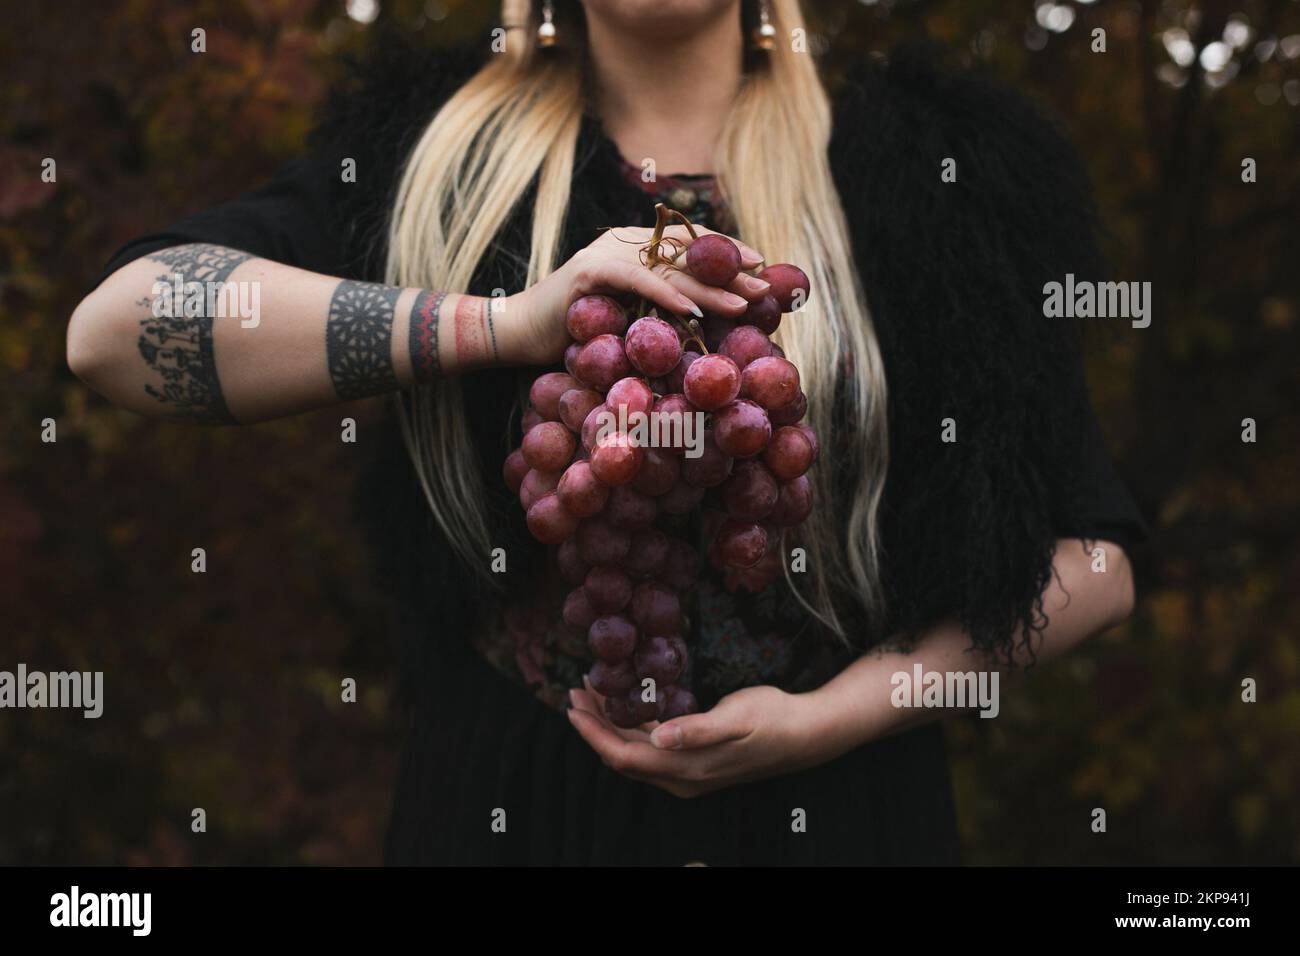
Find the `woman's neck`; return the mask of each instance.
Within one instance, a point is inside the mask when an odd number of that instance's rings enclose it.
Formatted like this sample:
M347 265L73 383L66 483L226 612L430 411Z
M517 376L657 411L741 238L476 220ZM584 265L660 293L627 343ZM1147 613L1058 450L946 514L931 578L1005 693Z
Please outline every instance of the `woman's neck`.
M741 82L743 47L738 4L684 36L652 38L588 14L588 27L595 106L606 131L625 158L638 165L653 158L657 175L713 172L713 150Z

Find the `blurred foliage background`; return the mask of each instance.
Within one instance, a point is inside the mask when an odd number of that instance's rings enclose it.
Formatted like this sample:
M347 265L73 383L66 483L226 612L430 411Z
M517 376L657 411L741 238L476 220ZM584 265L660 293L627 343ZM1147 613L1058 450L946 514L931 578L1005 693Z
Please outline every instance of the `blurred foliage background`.
M349 501L355 447L339 443L334 412L236 431L158 424L108 407L73 380L63 360L65 321L113 249L131 237L253 186L299 148L345 53L362 51L385 19L433 44L478 41L495 22L494 5L482 0L64 0L9 7L0 53L0 668L106 670L106 715L91 722L70 711L0 711L0 863L378 863L401 734L390 703L391 661ZM1138 558L1141 600L1133 620L1007 695L1001 720L948 723L967 858L974 863L1300 863L1300 580L1297 398L1300 394L1300 4L1292 0L813 0L813 48L828 65L927 35L1048 105L1065 119L1096 183L1116 279L1152 281L1157 312L1151 328L1099 336L1088 358L1092 392L1118 463L1152 524L1153 542ZM1091 808L1107 808L1109 833L1089 832ZM208 574L190 573L190 550L207 547ZM342 678L358 679L359 703L340 703ZM190 834L191 808L207 809L208 833ZM207 29L207 55L190 53L190 30ZM57 159L57 184L40 182L42 158ZM1242 679L1258 681L1259 703L1241 703ZM57 420L57 444L40 442L44 418ZM1245 417L1257 421L1258 443L1241 442ZM1255 159L1259 181L1243 183L1241 162Z

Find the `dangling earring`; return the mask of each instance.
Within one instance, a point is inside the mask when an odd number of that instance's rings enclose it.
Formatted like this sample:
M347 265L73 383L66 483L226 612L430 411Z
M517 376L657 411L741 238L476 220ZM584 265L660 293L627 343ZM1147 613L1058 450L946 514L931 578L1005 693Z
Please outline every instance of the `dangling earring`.
M546 48L553 47L556 42L556 29L553 22L554 14L552 0L544 0L542 7L542 20L537 30L537 47Z
M759 24L753 32L753 47L758 50L769 51L775 48L776 29L770 21L770 12L768 0L758 0L759 14Z

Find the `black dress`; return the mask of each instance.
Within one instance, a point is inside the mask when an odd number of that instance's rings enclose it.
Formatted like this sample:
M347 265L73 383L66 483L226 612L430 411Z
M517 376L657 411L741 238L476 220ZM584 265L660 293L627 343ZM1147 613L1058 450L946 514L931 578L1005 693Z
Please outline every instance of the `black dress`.
M1043 627L1038 597L1048 580L1057 537L1101 537L1128 546L1143 534L1141 519L1110 463L1088 403L1074 329L1042 315L1042 286L1070 272L1080 279L1101 275L1087 181L1063 135L1027 103L984 79L942 70L925 53L901 51L886 66L862 65L837 91L831 160L888 374L891 460L881 515L888 621L846 650L804 625L774 636L753 631L788 614L781 593L735 598L750 611L731 621L722 584L712 581L720 637L698 652L693 678L707 700L759 678L790 690L808 690L887 635L911 636L943 618L957 618L982 648L1006 651L1023 629ZM958 861L958 840L941 730L936 724L867 745L817 768L684 801L608 771L555 705L554 681L573 681L569 651L542 640L497 656L501 634L518 632L520 609L488 589L454 559L434 527L393 425L367 441L376 453L356 492L374 541L379 581L390 588L408 733L386 848L390 863L735 864L941 863ZM388 48L358 71L356 86L334 98L313 150L255 193L181 220L118 251L108 270L170 243L215 242L321 273L371 280L382 279L383 228L402 161L433 112L476 65L465 55ZM508 594L524 593L542 576L546 554L527 542L517 505L500 478L502 460L519 436L506 431L521 379L537 371L496 370L467 376L464 384L497 540L510 543ZM652 224L652 201L624 175L617 150L590 118L580 134L563 256L572 255L607 225ZM474 278L471 293L522 287L531 205L526 196ZM341 158L357 160L357 183L341 183ZM956 159L957 183L941 182L941 162ZM832 435L818 467L837 467L834 442ZM946 418L956 421L957 442L939 440ZM806 811L807 832L791 832L794 810ZM504 834L491 827L497 809L507 814Z

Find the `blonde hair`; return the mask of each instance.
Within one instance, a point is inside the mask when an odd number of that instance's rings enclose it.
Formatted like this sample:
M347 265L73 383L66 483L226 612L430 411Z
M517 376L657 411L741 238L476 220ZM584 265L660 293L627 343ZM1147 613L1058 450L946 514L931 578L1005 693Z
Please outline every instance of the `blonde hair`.
M716 147L715 166L740 238L775 261L792 261L808 271L813 292L802 311L785 319L774 338L799 369L808 399L808 421L823 439L823 462L810 473L819 504L799 534L807 549L810 587L790 582L807 608L842 638L847 635L841 608L847 598L872 622L881 612L876 517L886 472L886 388L879 348L855 269L843 210L828 164L831 109L811 56L778 41L764 66L747 75ZM390 222L386 281L395 285L464 290L499 229L532 183L536 182L527 284L537 283L557 266L584 100L581 57L540 55L531 40L538 19L531 0L502 0L508 42L435 115L406 162ZM435 520L462 559L486 572L490 547L482 477L472 452L460 380L450 378L406 392L399 405L404 438ZM770 17L779 38L804 25L797 0L772 0ZM832 472L838 468L850 497L847 516L832 505ZM832 435L832 416L839 401L836 423L847 428L849 440Z

